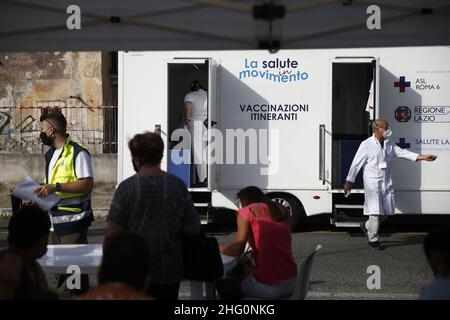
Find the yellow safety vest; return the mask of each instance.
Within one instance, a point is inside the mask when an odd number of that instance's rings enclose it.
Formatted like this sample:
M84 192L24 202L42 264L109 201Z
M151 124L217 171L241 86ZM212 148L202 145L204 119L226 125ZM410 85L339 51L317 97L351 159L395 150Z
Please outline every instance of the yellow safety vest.
M50 210L55 233L62 235L74 233L78 232L80 227L89 226L93 218L90 196L90 193L78 193L54 192L62 198L57 206ZM69 135L61 153L53 168L51 177L48 177L48 170L51 159L56 149L52 147L46 154L46 169L47 183L52 184L60 183L61 184L73 182L78 180L75 170L75 160L78 154L82 151L87 151L81 144L74 142Z

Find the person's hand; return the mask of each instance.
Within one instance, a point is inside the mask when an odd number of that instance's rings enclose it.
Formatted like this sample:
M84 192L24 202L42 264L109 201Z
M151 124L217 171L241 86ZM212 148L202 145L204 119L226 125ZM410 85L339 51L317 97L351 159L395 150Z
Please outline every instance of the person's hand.
M428 161L433 161L437 159L437 156L435 155L424 155L422 156L423 160Z
M22 204L25 206L35 206L36 204L37 203L31 200L24 200L26 201L22 201Z
M56 186L52 184L44 184L46 185L42 185L34 191L39 197L45 197L55 192L56 190Z
M352 183L350 181L346 181L343 187L345 192L347 192L352 189Z

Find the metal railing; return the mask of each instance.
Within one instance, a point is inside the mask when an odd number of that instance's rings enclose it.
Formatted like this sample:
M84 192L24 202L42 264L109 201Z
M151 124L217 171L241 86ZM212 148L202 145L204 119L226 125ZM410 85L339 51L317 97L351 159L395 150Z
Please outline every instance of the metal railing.
M0 106L0 152L5 153L44 153L46 149L39 140L40 130L39 121L41 116L54 111L61 112L67 118L67 133L71 135L75 141L82 143L91 153L117 153L117 126L118 122L116 105L100 106L87 106L78 102L74 102L69 105L65 103L43 103L27 105Z

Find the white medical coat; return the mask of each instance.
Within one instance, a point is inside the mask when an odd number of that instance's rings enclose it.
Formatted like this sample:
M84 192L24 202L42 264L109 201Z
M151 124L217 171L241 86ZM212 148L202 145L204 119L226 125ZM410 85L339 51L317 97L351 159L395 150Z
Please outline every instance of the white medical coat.
M394 214L395 209L393 183L392 182L392 160L397 157L413 161L417 160L418 154L403 149L397 146L392 140L385 139L383 149L378 139L373 136L363 141L360 145L354 158L348 173L346 180L353 183L360 169L364 168L363 176L365 197L364 208L364 215L389 215Z
M207 119L208 111L207 103L208 101L207 91L200 89L199 90L190 92L184 97L184 103L192 103L191 116L191 120L188 125L188 129L190 133L191 137L193 158L196 165L199 182L204 182L207 177L207 156L205 152L207 145L207 128L203 123Z

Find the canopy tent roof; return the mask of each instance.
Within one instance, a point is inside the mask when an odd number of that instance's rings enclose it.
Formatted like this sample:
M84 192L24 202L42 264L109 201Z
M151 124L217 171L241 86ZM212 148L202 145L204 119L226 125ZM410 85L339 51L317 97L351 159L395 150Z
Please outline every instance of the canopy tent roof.
M255 38L255 20L252 14L252 7L262 1L216 0L128 0L124 1L104 0L41 0L37 1L21 0L0 0L0 47L2 51L59 51L108 50L197 50L230 49L257 49L258 43ZM365 47L421 45L450 45L450 0L307 0L295 1L285 0L281 3L286 6L286 15L281 21L281 48ZM368 30L366 26L367 7L372 4L381 6L381 30ZM81 9L81 30L67 30L66 21L69 16L66 12L67 6L77 4ZM120 23L111 22L111 17L120 17ZM268 23L258 19L259 27Z

